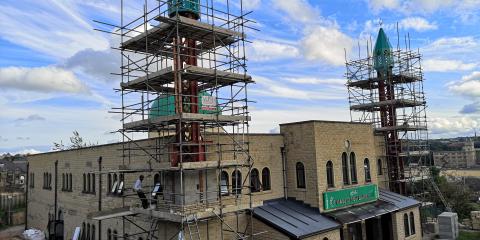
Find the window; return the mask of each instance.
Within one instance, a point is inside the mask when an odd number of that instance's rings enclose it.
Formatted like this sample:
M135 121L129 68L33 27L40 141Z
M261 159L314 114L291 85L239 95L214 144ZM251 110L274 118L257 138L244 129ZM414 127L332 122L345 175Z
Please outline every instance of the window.
M241 172L239 170L235 170L232 174L232 192L235 194L240 194L242 190L242 179Z
M356 160L355 154L356 153L352 152L350 154L350 171L351 183L353 184L357 184L358 182L357 177Z
M72 173L70 173L69 176L69 191L73 191L73 185L72 181L73 177L72 179Z
M66 187L64 186L66 186L66 182L65 173L63 173L62 176L62 186L61 190L64 191L65 191Z
M122 193L123 195L124 185L124 175L122 172L120 175L119 173L119 178L117 190L117 194L121 195Z
M220 181L221 189L220 188L221 194L222 196L226 196L229 195L229 177L227 172L226 171L222 171L221 173L221 177Z
M107 176L107 189L108 189L110 190L112 186L112 174L109 173ZM107 191L107 193L108 195L109 191Z
M91 192L91 176L88 172L87 177L87 182L86 191L87 193Z
M410 212L410 233L411 235L415 234L416 230L415 229L415 224L414 213L412 212Z
M45 172L43 176L44 176L43 181L43 189L51 190L51 174L46 172Z
M270 171L268 167L264 167L262 171L262 188L264 191L271 190L270 172Z
M342 165L343 181L344 185L348 185L350 184L348 168L348 163L347 154L348 153L344 152L342 154Z
M29 178L29 186L30 188L34 188L34 179L35 181L34 173L30 173ZM1 175L0 178L1 180Z
M113 232L113 240L118 240L118 233L115 229Z
M86 225L84 221L82 224L82 227L80 233L80 238L81 240L85 240L86 238Z
M328 161L326 165L327 186L330 188L334 187L334 178L333 165L332 161Z
M112 240L112 232L110 228L107 230L107 240Z
M371 182L371 177L370 168L369 159L367 158L365 158L364 163L365 179L366 182Z
M86 175L84 172L83 177L83 192L87 192L86 185L87 187L86 182Z
M95 240L95 226L93 223L91 226L91 235L90 239L93 240Z
M405 213L404 216L404 231L405 237L406 237L410 236L409 221L409 219L407 213Z
M383 160L379 159L377 161L377 174L379 175L383 175L383 170L382 161Z
M86 237L86 240L90 240L90 231L91 233L90 225L91 224L87 223L86 234L85 233Z
M261 189L261 184L259 178L259 173L257 169L255 168L251 170L250 176L250 180L251 192L259 192Z
M92 184L90 192L93 193L95 193L96 181L95 174L92 173L91 176L91 184Z
M305 171L303 163L299 162L297 162L296 165L296 172L297 188L301 188L304 189L306 188L305 177Z

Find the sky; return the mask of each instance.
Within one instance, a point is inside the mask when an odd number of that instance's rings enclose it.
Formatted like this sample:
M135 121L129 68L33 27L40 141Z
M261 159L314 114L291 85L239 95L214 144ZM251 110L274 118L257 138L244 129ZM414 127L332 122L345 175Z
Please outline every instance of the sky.
M480 127L480 0L314 0L244 0L243 5L247 11L253 11L247 16L256 22L251 26L261 31L250 31L246 33L251 42L247 46L248 72L257 83L249 86L249 99L256 102L250 105L252 118L250 132L278 132L278 123L316 119L350 121L345 74L345 60L358 58L360 44L360 54L365 55L366 39L374 39L381 25L395 47L397 42L397 23L401 40L408 34L412 49L418 49L423 56L424 86L428 106L427 111L430 138L451 137L473 135L474 130ZM121 136L112 133L121 127L119 116L108 112L114 107L120 106L120 96L112 90L119 86L120 79L111 73L119 73L120 54L111 48L118 46L118 39L93 29L100 27L93 19L118 25L120 20L120 0L1 0L0 5L0 153L32 153L49 151L55 142L68 142L73 131L78 131L86 141L97 144L117 142ZM144 0L127 0L124 4L127 19L137 17L142 13ZM238 8L240 0L229 0L233 8ZM227 0L210 0L217 4L224 4Z

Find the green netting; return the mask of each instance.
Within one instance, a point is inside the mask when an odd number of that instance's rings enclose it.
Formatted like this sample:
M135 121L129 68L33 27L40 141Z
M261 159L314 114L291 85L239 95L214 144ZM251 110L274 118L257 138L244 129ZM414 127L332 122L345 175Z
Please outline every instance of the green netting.
M386 72L391 68L393 67L394 62L392 54L392 47L383 29L381 28L380 28L375 45L374 50L374 67L377 71Z
M161 96L154 100L151 106L149 113L149 118L154 118L160 116L166 116L175 114L175 97L172 95L168 96ZM198 103L199 113L204 114L216 114L219 110L218 105L218 101L216 101L216 107L203 106L202 101L202 97L207 96L205 97L212 96L205 92L200 92L198 96ZM186 104L185 103L186 113L190 105ZM185 96L184 100L186 103L187 98Z
M200 17L200 5L199 0L169 0L168 2L168 6L169 16L171 17L175 16L177 12L180 13L190 13L194 14L197 19Z

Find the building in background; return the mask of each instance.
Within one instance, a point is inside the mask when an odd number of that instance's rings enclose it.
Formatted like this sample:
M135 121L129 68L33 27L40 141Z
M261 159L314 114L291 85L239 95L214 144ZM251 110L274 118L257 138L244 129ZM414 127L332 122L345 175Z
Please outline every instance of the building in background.
M472 168L478 166L477 161L478 149L475 149L474 142L472 139L468 139L464 142L462 142L461 150L441 151L433 151L433 158L436 166L447 168L459 169L464 168Z

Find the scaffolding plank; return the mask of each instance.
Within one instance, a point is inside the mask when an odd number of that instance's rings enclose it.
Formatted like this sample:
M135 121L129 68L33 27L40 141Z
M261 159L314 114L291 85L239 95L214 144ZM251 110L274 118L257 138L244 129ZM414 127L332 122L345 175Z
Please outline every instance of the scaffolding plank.
M200 66L185 65L184 68L178 71L182 80L194 80L200 83L199 88L202 90L208 89L214 87L220 87L237 83L253 83L251 76L245 74L235 73L207 68L199 67ZM140 77L127 82L121 83L121 87L124 89L153 91L162 92L173 92L173 88L168 87L164 87L164 85L173 83L175 79L174 76L174 69L170 66L155 72L151 73L147 76Z
M126 130L147 130L154 129L158 126L163 126L172 124L177 123L181 120L184 122L201 122L208 121L213 123L224 124L228 123L245 122L250 121L250 116L241 116L221 115L211 114L189 113L180 113L166 116L159 116L152 119L150 118L142 120L125 123L123 128Z
M241 204L212 207L207 207L200 210L194 212L190 211L186 213L177 212L172 210L170 211L160 211L152 208L146 209L141 208L137 207L131 207L130 211L136 214L141 214L167 221L174 222L190 221L194 218L200 220L220 216L221 214L225 214L237 212L245 210L263 205L263 201L254 201L250 207L250 203L245 203Z
M394 99L392 100L388 100L369 103L358 104L354 104L350 106L351 111L352 110L363 111L379 111L381 106L382 107L394 107L398 108L409 107L421 106L426 104L426 102L424 101L420 101L405 99Z
M177 35L177 31L176 27L178 26L178 36L182 38L187 38L197 40L196 52L204 52L220 46L228 46L245 37L245 35L239 32L216 26L184 17L180 16L176 16L171 18L159 16L155 19L161 22L159 25L126 41L122 44L122 48L140 52L156 53L160 53L164 52L167 56L172 54L173 37Z
M367 89L378 88L377 84L380 80L384 80L384 78L372 77L374 78L370 78L361 80L352 81L348 81L347 84L350 87L354 87L358 88ZM421 80L421 78L417 76L412 76L401 74L397 74L399 75L393 75L390 80L391 82L395 84L404 83L409 83L416 82Z
M128 207L121 207L123 208L110 209L108 210L91 213L87 215L87 218L93 220L97 220L99 221L114 218L126 216L130 216L135 214L134 212L130 211L130 208Z
M414 131L423 130L427 130L427 128L426 126L422 126L404 125L399 125L397 126L392 126L375 128L375 131L379 132L396 131Z

